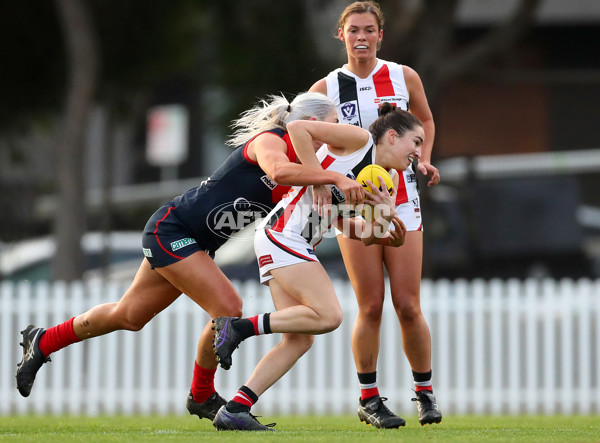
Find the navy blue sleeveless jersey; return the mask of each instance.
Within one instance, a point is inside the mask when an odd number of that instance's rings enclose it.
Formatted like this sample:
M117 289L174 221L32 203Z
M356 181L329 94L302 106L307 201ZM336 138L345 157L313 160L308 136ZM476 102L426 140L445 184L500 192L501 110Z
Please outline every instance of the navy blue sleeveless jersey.
M247 155L247 147L251 140L231 154L220 167L198 186L187 191L161 207L148 221L144 230L143 241L143 252L153 267L162 267L182 259L199 250L204 250L211 255L235 233L259 218L265 217L291 187L277 185L260 167L257 162L250 160ZM279 129L267 131L282 138L287 146L287 155L291 162L296 162L296 155L287 133Z

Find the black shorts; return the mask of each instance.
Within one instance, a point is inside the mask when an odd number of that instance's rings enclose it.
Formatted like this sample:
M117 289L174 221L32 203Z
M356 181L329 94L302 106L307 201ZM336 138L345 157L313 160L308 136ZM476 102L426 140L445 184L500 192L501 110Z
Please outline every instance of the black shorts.
M149 219L143 231L142 240L143 253L153 268L167 266L185 258L198 251L204 251L214 258L214 252L208 250L201 245L196 238L191 237L188 229L184 226L173 212L174 206L167 204L158 209Z

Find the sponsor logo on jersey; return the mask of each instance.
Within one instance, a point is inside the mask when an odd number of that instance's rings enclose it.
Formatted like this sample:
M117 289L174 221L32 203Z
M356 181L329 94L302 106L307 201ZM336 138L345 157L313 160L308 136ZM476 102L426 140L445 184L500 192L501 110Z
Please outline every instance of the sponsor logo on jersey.
M271 255L262 255L264 256L260 256L258 260L259 266L260 267L262 267L266 265L274 263Z
M153 257L153 255L150 249L146 248L143 248L143 253L145 257Z
M261 177L261 181L271 190L273 190L277 185L277 183L271 179L271 178L266 175L265 175Z
M361 87L360 86L359 91L367 91L372 90L372 87L370 86L364 86L366 87Z
M172 251L176 251L192 244L193 244L197 243L195 239L191 238L184 238L171 243L170 242L171 249Z
M356 101L351 101L353 102L347 102L341 105L340 109L343 121L346 122L353 120L357 117L357 106Z
M409 174L405 175L406 182L409 183L413 183L417 181L416 174L414 173Z
M270 211L270 207L264 204L250 201L244 198L239 198L232 202L224 203L212 209L208 214L206 220L206 224L209 230L216 235L222 238L229 238L231 234L239 231L253 222L265 217ZM253 238L255 232L247 233L248 239Z
M338 203L345 202L345 196L343 192L338 188L335 185L331 185L331 190L334 201L334 203Z
M308 254L313 255L315 255L315 253L313 249L309 248L307 248L307 250Z
M382 104L386 102L394 104L397 107L403 110L408 110L408 104L407 100L401 97L379 97L374 99L374 103L377 104Z

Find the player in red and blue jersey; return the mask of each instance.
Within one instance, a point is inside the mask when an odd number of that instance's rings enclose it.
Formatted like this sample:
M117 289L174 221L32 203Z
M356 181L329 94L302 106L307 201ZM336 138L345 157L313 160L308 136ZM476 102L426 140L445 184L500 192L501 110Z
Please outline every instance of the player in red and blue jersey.
M53 353L71 344L118 330L137 331L184 293L206 311L212 318L223 315L241 316L242 301L233 285L212 259L212 254L235 232L270 210L281 198L290 185L317 185L334 184L345 192L350 200L361 201L364 193L360 184L342 175L298 164L286 128L288 123L300 119L336 122L335 105L327 97L317 93L299 94L290 104L284 97L274 96L242 114L234 123L236 130L228 143L239 148L205 181L159 208L146 224L142 240L144 258L130 287L118 302L97 305L86 312L48 329L30 325L23 332L23 357L16 374L18 391L26 397L30 394L37 372ZM217 365L212 348L213 333L209 322L200 337L187 408L191 414L212 419L225 401L214 389L214 377ZM315 143L315 151L321 143Z

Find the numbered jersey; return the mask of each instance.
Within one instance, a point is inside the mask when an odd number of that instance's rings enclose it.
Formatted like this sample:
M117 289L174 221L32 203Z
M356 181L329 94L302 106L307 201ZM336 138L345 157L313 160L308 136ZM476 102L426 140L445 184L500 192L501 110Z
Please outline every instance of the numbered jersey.
M363 79L355 75L344 66L329 73L326 78L327 94L337 105L338 120L342 123L353 124L368 129L373 122L378 118L378 111L383 103L388 102L403 110L409 110L409 95L404 76L402 65L378 59L377 64L369 76ZM396 206L418 198L417 183L415 169L411 165L402 175L398 189Z
M319 216L316 210L313 210L313 201L312 186L294 186L263 221L259 225L258 229L269 229L283 234L284 238L289 238L297 241L302 239L312 247L316 246L331 226L333 221L338 217L353 217L357 215L352 208L345 205L345 195L337 188L331 185L333 209L324 217ZM336 155L329 151L327 145L323 145L316 154L323 168L344 174L354 180L362 168L375 161L375 147L370 133L369 139L366 145L349 155L343 156Z

